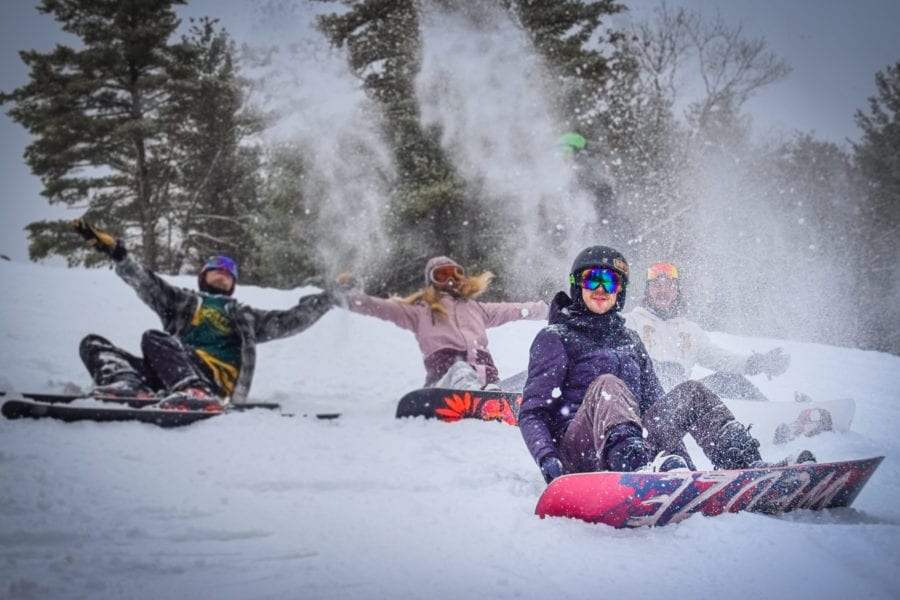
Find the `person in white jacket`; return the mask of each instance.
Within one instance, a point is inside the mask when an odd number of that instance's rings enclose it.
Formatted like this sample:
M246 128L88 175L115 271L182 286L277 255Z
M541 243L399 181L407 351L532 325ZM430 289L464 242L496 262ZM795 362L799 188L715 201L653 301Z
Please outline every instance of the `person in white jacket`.
M765 353L742 354L732 352L714 344L700 325L682 316L684 307L679 282L679 274L676 266L668 262L658 262L649 266L643 304L624 316L627 326L637 332L647 349L660 382L666 391L678 384L689 379L694 366L699 365L715 372L700 381L724 398L767 400L760 390L744 376L764 373L770 377L784 373L790 364L790 358L780 347Z

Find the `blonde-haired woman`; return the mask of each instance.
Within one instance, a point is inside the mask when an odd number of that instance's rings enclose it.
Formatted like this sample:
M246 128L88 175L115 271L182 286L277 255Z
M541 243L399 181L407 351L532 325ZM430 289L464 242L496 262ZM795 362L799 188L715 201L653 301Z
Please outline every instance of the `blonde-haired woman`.
M511 321L525 319L539 320L547 318L548 306L545 302L478 302L477 298L486 290L494 276L489 271L476 276L467 276L462 266L444 255L429 259L424 270L425 285L422 289L404 298L385 299L371 296L356 290L347 293L348 308L354 312L377 317L413 332L421 350L426 371L425 386L458 389L498 389L499 374L488 348L487 328L496 327Z

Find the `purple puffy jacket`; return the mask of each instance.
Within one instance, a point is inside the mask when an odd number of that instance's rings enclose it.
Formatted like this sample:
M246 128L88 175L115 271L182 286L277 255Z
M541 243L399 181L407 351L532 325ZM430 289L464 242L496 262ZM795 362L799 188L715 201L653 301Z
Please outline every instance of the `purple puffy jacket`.
M599 375L612 374L622 380L638 400L643 412L664 394L653 369L651 360L637 333L625 327L623 318L616 312L599 315L590 312L582 305L574 305L567 295L561 292L551 304L549 325L539 332L531 346L528 373L518 420L521 433L529 450L537 463L548 454L556 452L560 440L581 404L587 388Z

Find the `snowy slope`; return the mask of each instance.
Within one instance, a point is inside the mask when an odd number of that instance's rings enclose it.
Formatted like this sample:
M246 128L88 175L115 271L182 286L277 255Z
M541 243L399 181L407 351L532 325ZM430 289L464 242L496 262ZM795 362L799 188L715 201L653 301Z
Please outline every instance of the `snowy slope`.
M850 434L827 433L801 442L824 460L881 455L888 456L852 508L820 513L801 512L776 518L747 514L692 518L668 528L621 531L563 519L538 519L532 512L544 485L515 427L474 421L450 424L393 418L397 398L424 379L420 358L412 335L378 320L334 310L301 336L261 345L253 398L280 401L288 412L339 411L344 416L333 422L261 412L232 415L174 431L148 425L0 421L0 597L21 598L341 598L587 597L656 598L896 598L900 593L900 476L897 425L900 420L900 357L844 348L715 334L717 340L737 350L763 350L783 344L794 360L784 377L755 380L772 398L788 401L798 389L820 399L855 397L858 411ZM155 317L110 270L71 270L0 261L4 292L0 297L0 389L61 390L66 384L90 384L76 353L80 337L94 331L135 351L142 331L159 325ZM526 367L528 346L540 323L526 321L491 330L491 346L502 374L510 375ZM283 309L309 290L284 291L239 287L238 298L257 306ZM791 449L763 446L764 457L776 458ZM192 287L192 276L171 279Z

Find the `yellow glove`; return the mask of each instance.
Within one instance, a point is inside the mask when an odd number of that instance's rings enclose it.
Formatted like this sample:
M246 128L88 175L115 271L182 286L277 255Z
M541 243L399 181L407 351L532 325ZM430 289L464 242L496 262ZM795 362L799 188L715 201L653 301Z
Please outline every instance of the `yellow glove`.
M88 222L82 219L75 219L72 224L75 231L81 235L86 241L88 245L118 261L125 257L127 252L121 242L111 235L95 227Z

